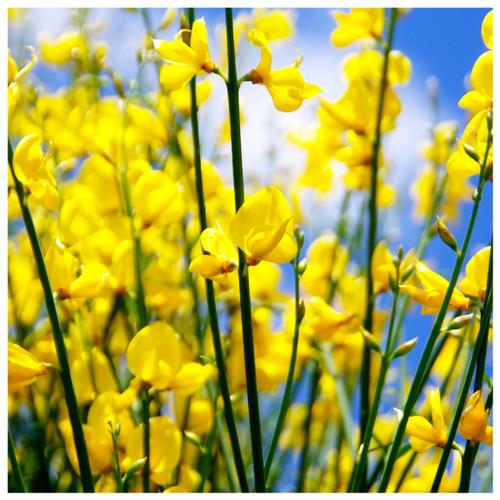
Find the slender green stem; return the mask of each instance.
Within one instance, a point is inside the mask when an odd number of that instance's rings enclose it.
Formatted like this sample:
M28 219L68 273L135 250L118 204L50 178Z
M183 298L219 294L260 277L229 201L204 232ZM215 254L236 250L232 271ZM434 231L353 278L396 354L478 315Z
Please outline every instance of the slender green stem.
M60 368L59 372L63 386L65 399L72 428L77 456L80 469L83 491L88 492L93 492L94 488L80 414L71 375L67 352L54 298L39 239L34 224L24 187L16 177L12 164L13 153L10 141L8 141L8 161L15 184L16 191L19 197L23 218L32 248L40 280L44 293L47 312L51 325Z
M224 404L225 417L234 457L234 460L240 486L242 492L248 492L249 490L235 422L232 408L220 333L218 319L213 282L209 279L205 280L208 311L216 362L218 369L220 389ZM195 77L190 81L191 101L191 117L193 141L195 180L201 231L207 229L207 222L203 189L203 182L201 164L201 153L197 112L196 81ZM194 22L194 9L190 8L188 12L190 25Z
M384 60L382 74L380 84L380 93L378 105L376 127L371 160L371 184L369 204L369 222L367 266L367 302L364 323L364 327L368 332L372 333L373 325L372 326L374 302L373 279L371 272L371 263L376 244L377 230L377 206L376 201L378 161L381 142L381 127L386 90L387 86L386 82L387 78L389 55L392 44L397 8L392 8L389 24L388 37L387 42L384 48ZM361 398L360 415L360 442L362 442L368 422L370 406L370 385L371 387L370 364L371 351L366 345L363 351L363 362L361 372L361 389L360 394Z
M10 429L8 429L8 453L16 485L18 493L19 492L25 493L26 492L22 475L17 458L14 444Z
M385 492L388 484L394 463L396 461L399 448L403 439L408 419L422 389L422 381L427 369L427 364L435 343L439 335L444 318L466 254L479 207L480 202L485 181L483 174L492 140L491 132L488 137L487 145L479 179L478 186L474 199L474 203L467 229L464 238L460 253L457 257L454 269L442 304L426 343L405 404L402 417L398 424L391 448L389 454L379 485L378 492Z
M207 476L208 470L211 462L212 454L212 449L215 438L216 431L217 427L217 422L218 416L216 415L213 422L212 427L207 437L205 444L205 448L200 467L200 482L198 486L197 492L200 493L204 491L204 487ZM214 401L214 408L216 405L216 401Z
M305 435L305 440L302 452L301 461L299 472L299 478L296 492L304 492L304 488L307 469L309 464L308 459L308 454L310 442L310 432L312 417L312 407L316 398L318 390L318 381L321 373L318 361L314 360L313 365L310 382L310 388L308 404L307 409L308 407L307 417L304 425Z
M453 443L463 409L465 406L473 376L475 369L480 370L477 364L486 339L487 342L493 303L493 247L490 254L485 305L481 319L479 332L475 344L473 353L468 366L465 379L462 385L461 391L455 414L449 431L447 443L444 448L432 487L431 492L437 492L442 478ZM473 449L468 442L467 452L463 460L460 487L460 492L467 492L469 488L470 478L475 456Z
M394 349L394 333L395 316L397 308L399 293L398 289L396 289L391 315L388 337L385 352L382 357L380 369L373 401L368 418L364 435L361 452L357 465L355 467L354 478L350 492L360 492L362 485L362 481L366 474L365 470L367 462L369 447L372 437L375 423L383 392L386 377L391 361L390 357Z
M356 456L356 450L353 441L352 416L350 408L349 399L344 382L341 377L333 360L331 351L326 347L325 343L317 343L316 346L321 352L325 367L330 374L334 381L336 392L342 420L343 432L351 457L354 463Z
M144 493L149 493L150 458L150 427L149 423L150 417L150 412L149 408L150 404L150 399L149 392L147 387L143 387L141 391L142 405L142 422L144 426L143 429L143 439L144 455L146 460L142 471L143 475L143 489Z
M258 397L254 350L252 320L248 271L248 267L245 256L242 250L238 248L239 260L239 267L238 272L239 278L240 300L247 390L255 483L256 492L266 492L266 487L262 443L259 404ZM244 201L244 189L239 111L239 102L236 67L233 26L232 9L226 8L226 25L228 56L228 79L227 86L231 135L234 190L236 212L241 207Z
M290 404L291 394L296 362L299 333L299 329L303 316L303 309L300 308L299 286L300 276L299 263L301 246L299 242L297 254L293 265L295 274L295 322L294 335L292 343L292 351L286 383L284 392L275 428L272 436L270 445L267 453L264 467L266 479L267 479L278 443L285 417Z

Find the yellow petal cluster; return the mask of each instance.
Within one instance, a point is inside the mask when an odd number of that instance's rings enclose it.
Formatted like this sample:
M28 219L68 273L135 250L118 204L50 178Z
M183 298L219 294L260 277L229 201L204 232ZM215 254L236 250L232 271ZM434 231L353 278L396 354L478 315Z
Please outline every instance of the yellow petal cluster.
M19 391L24 387L30 384L39 376L47 373L47 366L30 353L17 344L9 341L8 344L8 390L9 394Z
M285 112L291 112L297 110L302 104L304 99L313 97L323 90L316 85L305 82L301 74L297 68L300 65L301 59L293 65L289 67L277 70L271 70L272 54L266 36L261 30L253 29L248 32L247 37L251 44L261 49L261 60L255 69L250 72L252 83L264 85L267 89L277 110Z
M414 260L415 276L424 288L419 288L412 285L400 285L400 288L408 292L411 298L423 306L421 315L438 313L449 285L448 281L436 273L432 271L420 261L416 259ZM456 287L453 291L447 310L458 309L462 311L468 310L470 303L470 299L465 297Z
M459 425L459 431L462 437L475 443L481 442L487 445L493 445L493 428L488 425L489 410L485 411L484 405L481 394L481 389L472 394L468 401L467 405L460 418Z
M263 260L276 263L284 263L292 260L297 252L297 244L293 235L293 222L291 210L282 192L275 186L264 188L246 200L237 212L233 222L233 232L235 241L238 246L245 254L249 263L256 264Z

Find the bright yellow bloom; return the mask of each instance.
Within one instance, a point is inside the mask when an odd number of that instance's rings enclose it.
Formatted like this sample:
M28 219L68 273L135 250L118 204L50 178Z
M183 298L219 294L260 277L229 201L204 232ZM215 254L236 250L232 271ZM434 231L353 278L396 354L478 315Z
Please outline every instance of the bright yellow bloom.
M473 67L471 74L471 83L473 90L464 95L458 104L462 107L471 111L472 116L483 110L492 108L493 104L493 51L487 51L478 58Z
M47 373L47 368L46 364L41 362L29 352L18 345L9 341L8 344L8 390L9 394L19 391L24 387L30 384L35 380L37 376Z
M485 412L484 404L481 395L481 390L477 390L470 398L459 422L459 431L462 437L475 443L481 442L487 445L493 445L493 428L487 425L489 414L489 410Z
M438 274L432 271L420 261L415 258L415 274L417 278L422 285L423 289L410 285L400 285L400 288L406 290L410 295L412 299L423 306L421 314L434 314L438 313L449 285L448 281L443 278ZM468 310L470 303L470 299L465 297L456 287L453 291L447 310L457 309L464 311Z
M487 283L488 270L489 266L491 247L488 246L475 254L471 259L466 266L466 277L459 284L460 289L466 294L473 297L478 297L483 302L484 302Z
M380 38L384 24L384 8L353 8L349 14L342 12L334 12L335 18L339 26L331 35L331 40L334 45L338 47L345 47L360 39L367 38Z
M237 212L233 222L233 232L236 244L246 254L248 262L254 265L263 260L276 263L284 263L293 259L297 252L297 245L293 235L293 223L291 210L282 192L276 187L266 187L246 200Z
M215 67L215 63L210 58L205 24L203 18L198 20L194 21L191 32L190 45L188 45L179 39L169 42L161 40L154 40L154 48L159 56L171 64L162 68L160 74L160 83L170 90L177 90L184 86L196 75L201 75L205 73L211 73Z
M33 47L29 46L27 48L31 51L32 59L26 63L24 67L19 71L14 60L8 54L8 118L10 119L21 96L21 91L18 83L22 76L23 76L32 68L36 61L35 53Z
M40 57L46 62L56 65L65 65L74 59L84 61L88 56L88 48L83 33L76 31L70 31L65 33L55 40L51 41L43 38L39 41L40 45Z
M441 403L439 388L429 392L429 401L431 409L432 421L432 425L428 420L421 416L413 416L409 417L406 427L406 431L410 436L409 442L411 446L416 452L420 453L424 452L433 446L444 448L448 438L447 432L445 426Z
M493 50L493 11L490 11L485 17L482 24L482 37L485 44L490 50Z
M290 112L297 110L302 104L303 100L313 97L323 90L314 84L306 83L298 69L297 69L301 62L301 58L295 61L293 65L289 67L277 70L271 70L272 54L269 48L267 39L264 33L256 29L253 29L248 32L247 36L250 43L261 48L261 60L255 69L253 69L250 73L252 83L257 84L265 85L270 94L277 111Z
M149 458L150 474L150 480L156 484L167 484L170 480L171 473L178 464L181 455L182 433L172 421L166 416L157 416L149 420L150 438L150 454ZM134 462L144 457L144 423L142 423L129 434L126 444L126 451L127 459L124 463L125 468L129 467Z
M194 363L183 364L182 357L181 345L173 328L165 322L158 321L141 329L132 339L127 349L126 357L129 370L146 386L152 386L160 390L176 390L185 396L193 393L204 385L207 380L213 375L213 366Z
M264 33L268 41L272 41L287 38L293 35L294 30L293 11L286 9L275 9L271 10L263 8L255 8L253 11L254 21L255 27Z
M472 175L476 175L480 173L480 164L466 153L464 148L464 144L474 149L478 153L481 163L483 159L486 151L488 133L486 115L488 111L484 110L479 112L471 119L464 132L461 140L458 140L458 150L451 155L447 163L447 169L450 176L459 179L464 179ZM491 147L488 153L487 166L493 163L493 148Z
M218 229L213 229L209 228L204 230L200 236L201 245L203 250L208 253L197 257L192 261L189 267L189 271L194 272L198 272L205 278L220 282L227 282L227 274L235 270L238 266L238 254L233 243L222 230L219 225Z
M21 140L14 151L13 160L13 165L14 171L18 179L37 202L43 205L50 210L57 210L59 203L59 195L55 186L55 179L47 167L47 163L50 157L49 153L43 155L39 138L36 134L32 134L25 137Z
M335 333L339 331L351 333L356 329L357 324L351 324L351 320L353 319L353 315L348 313L342 313L335 310L331 307L320 297L312 297L306 309L305 319L319 341L325 341L330 340Z
M385 241L381 241L376 247L373 254L371 265L371 271L373 282L373 287L374 293L386 293L390 288L390 277L396 280L396 268L392 257L386 246Z

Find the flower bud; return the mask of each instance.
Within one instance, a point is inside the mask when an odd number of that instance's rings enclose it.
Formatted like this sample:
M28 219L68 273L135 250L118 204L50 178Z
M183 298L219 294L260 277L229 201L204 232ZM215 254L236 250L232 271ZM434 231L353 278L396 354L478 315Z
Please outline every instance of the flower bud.
M366 345L369 349L373 350L379 353L381 353L381 349L379 344L377 340L373 335L363 328L362 327L361 332L363 337Z
M440 218L437 215L437 221L436 225L438 234L441 240L448 246L457 253L459 253L456 241L452 234Z
M443 330L444 331L456 330L461 329L467 326L475 315L472 312L471 314L459 316L453 319L450 322Z
M462 145L465 152L470 158L479 163L480 161L479 155L475 149L467 143L463 142Z
M146 462L147 458L148 457L144 457L135 461L127 470L124 476L124 480L132 476L141 470L144 466Z
M416 336L414 339L405 342L396 348L392 354L391 359L395 359L399 357L403 356L411 352L415 346L418 339Z
M299 305L298 309L297 310L297 323L299 324L301 323L303 318L304 318L305 312L305 304L303 300L302 300Z
M299 278L302 276L307 268L307 261L306 259L302 259L299 263L297 269L298 274Z

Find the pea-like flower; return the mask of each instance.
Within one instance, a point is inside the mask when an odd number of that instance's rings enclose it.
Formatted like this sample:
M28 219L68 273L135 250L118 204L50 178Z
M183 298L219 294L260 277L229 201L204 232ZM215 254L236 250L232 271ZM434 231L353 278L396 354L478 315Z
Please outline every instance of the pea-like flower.
M255 265L263 260L275 263L284 263L293 259L297 252L297 245L293 235L293 222L291 210L282 192L276 187L266 187L247 199L239 209L233 222L233 232L236 244L245 254L250 265Z
M493 428L487 425L489 414L489 410L485 411L484 405L481 394L481 390L477 390L470 398L459 422L459 431L462 437L475 443L481 442L488 445L493 445Z
M305 82L301 74L297 68L303 60L300 56L292 66L277 70L271 70L272 54L269 48L267 39L264 33L256 29L251 29L246 36L251 44L261 48L261 60L256 68L249 73L253 84L260 84L265 86L270 94L277 111L290 112L297 110L302 104L303 100L313 97L323 90L316 85Z
M40 375L47 373L47 368L46 364L41 362L33 355L15 343L8 342L8 390L9 394L19 391L24 387L30 384Z
M488 246L475 254L471 259L466 266L466 277L459 284L460 289L466 294L473 297L478 297L480 301L484 302L486 290L491 248Z
M234 244L222 230L220 226L216 229L209 228L204 230L200 236L201 248L208 253L197 257L190 263L189 271L194 272L199 272L204 278L213 280L221 283L227 281L227 274L235 270L238 266L238 255Z
M360 39L369 38L380 38L383 30L384 22L384 8L353 8L350 13L338 12L333 13L339 26L331 35L331 40L334 45L338 47L345 47Z
M212 72L216 65L210 58L205 24L203 18L195 21L192 26L190 41L190 46L179 39L169 42L161 40L153 40L155 50L160 57L171 64L162 68L160 74L160 83L170 90L178 90L189 82L194 76Z
M410 285L400 285L400 288L406 290L410 295L412 299L423 306L422 311L422 315L427 314L434 314L438 313L449 285L449 282L438 274L432 271L420 261L415 258L415 275L422 285L423 289ZM470 299L465 297L456 287L453 291L447 310L458 309L462 311L468 310L470 303Z
M159 390L174 390L184 395L190 395L203 386L208 379L213 375L213 366L209 364L203 365L196 363L182 363L182 353L180 343L173 328L165 322L157 321L140 330L134 337L127 348L126 358L128 367L142 385L148 387L152 386Z
M432 425L428 420L421 416L413 416L409 417L406 427L406 431L410 436L409 443L414 450L419 453L424 452L433 446L444 448L448 438L447 432L445 427L439 391L440 390L436 389L429 392L429 401L431 409L432 421ZM401 415L401 410L396 410L399 416Z

